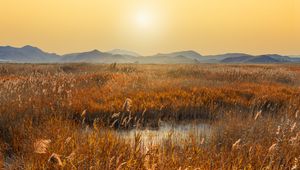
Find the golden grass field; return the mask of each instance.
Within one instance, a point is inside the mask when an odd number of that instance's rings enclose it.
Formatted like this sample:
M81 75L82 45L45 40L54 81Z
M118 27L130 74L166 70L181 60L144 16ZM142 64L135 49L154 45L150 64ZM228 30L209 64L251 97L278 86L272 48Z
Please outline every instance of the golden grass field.
M5 169L131 169L245 169L300 169L300 65L232 65L210 64L188 65L122 65L62 64L58 65L52 64L37 65L25 64L0 64L0 166ZM209 137L196 135L191 131L183 141L174 140L181 134L171 134L158 144L145 145L141 142L142 136L137 132L132 140L119 135L118 131L128 131L134 129L159 129L161 122L171 122L175 124L197 122L205 122L214 128Z

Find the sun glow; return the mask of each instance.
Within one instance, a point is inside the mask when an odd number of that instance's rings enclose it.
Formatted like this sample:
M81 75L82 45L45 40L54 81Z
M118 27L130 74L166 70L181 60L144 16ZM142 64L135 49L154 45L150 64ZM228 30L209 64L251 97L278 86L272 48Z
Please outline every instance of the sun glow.
M48 51L52 51L60 54L97 48L104 50L119 48L130 49L148 55L155 53L191 49L198 51L202 54L214 54L232 52L243 52L253 54L274 53L299 55L300 31L300 0L190 0L186 1L180 0L71 0L56 1L46 0L41 1L33 0L22 1L18 0L2 0L0 7L0 17L1 25L0 29L1 45L22 46L29 44L40 47Z
M148 28L152 26L153 26L154 17L153 14L152 15L149 11L143 10L139 11L138 12L135 17L137 18L135 18L137 26L143 28Z

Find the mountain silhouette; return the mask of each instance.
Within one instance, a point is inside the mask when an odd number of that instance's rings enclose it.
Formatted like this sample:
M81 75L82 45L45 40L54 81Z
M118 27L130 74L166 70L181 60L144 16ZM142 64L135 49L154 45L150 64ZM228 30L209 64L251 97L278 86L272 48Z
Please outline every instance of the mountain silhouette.
M84 52L74 53L62 55L58 55L54 53L49 53L42 50L36 47L28 45L20 48L8 46L0 46L0 62L23 63L78 63L82 62L91 63L130 63L153 64L185 64L208 63L291 63L300 62L300 58L296 56L286 56L275 54L268 54L255 56L247 54L241 53L229 53L216 55L212 55L204 56L196 52L191 50L187 51L180 51L169 53L159 53L155 55L149 56L141 56L140 54L126 50L116 49L110 51L104 52L95 49L90 51Z
M190 50L188 51L181 51L170 53L162 54L160 53L153 56L149 56L152 57L176 57L181 56L185 57L189 59L193 59L200 60L202 56L198 53L194 51Z
M108 53L115 55L122 55L129 56L140 57L141 55L135 52L125 50L121 49L114 49L110 51L105 52Z
M52 53L48 53L41 50L39 48L27 45L28 46L26 46L19 48L8 46L0 46L0 60L4 61L19 62L28 62L32 63L47 62L54 62L58 60L59 60L60 56L56 54Z

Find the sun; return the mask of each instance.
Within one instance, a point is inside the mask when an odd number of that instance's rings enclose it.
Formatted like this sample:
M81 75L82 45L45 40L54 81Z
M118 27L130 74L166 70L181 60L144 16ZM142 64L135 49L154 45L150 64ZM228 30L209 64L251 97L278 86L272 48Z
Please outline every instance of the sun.
M165 32L165 15L161 10L159 7L148 5L143 5L139 4L136 6L128 8L128 11L124 12L120 17L120 26L116 27L120 30L116 31L122 33L117 37L126 37L127 41L130 40L130 42L136 41L140 45L145 44L152 43L159 40Z
M135 17L136 17L135 20L138 27L144 28L148 28L152 26L153 26L154 17L153 14L152 15L150 11L143 10L139 10L141 11L138 11Z

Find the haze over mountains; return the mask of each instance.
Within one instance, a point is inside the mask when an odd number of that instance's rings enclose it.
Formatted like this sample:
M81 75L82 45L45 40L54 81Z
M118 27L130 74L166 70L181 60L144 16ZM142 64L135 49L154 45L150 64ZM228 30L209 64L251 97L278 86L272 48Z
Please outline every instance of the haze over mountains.
M98 50L94 50L85 52L68 54L64 55L60 55L53 53L49 53L42 50L36 47L30 46L29 45L19 48L8 46L0 46L0 62L23 63L76 63L80 62L91 63L130 63L153 64L177 64L184 63L182 64L205 63L289 63L300 62L300 56L286 56L275 54L268 54L255 56L247 54L241 53L231 53L216 55L203 56L198 53L194 51L182 51L164 54L160 53L150 56L142 56L137 53L125 50L117 49L105 52L102 52Z

